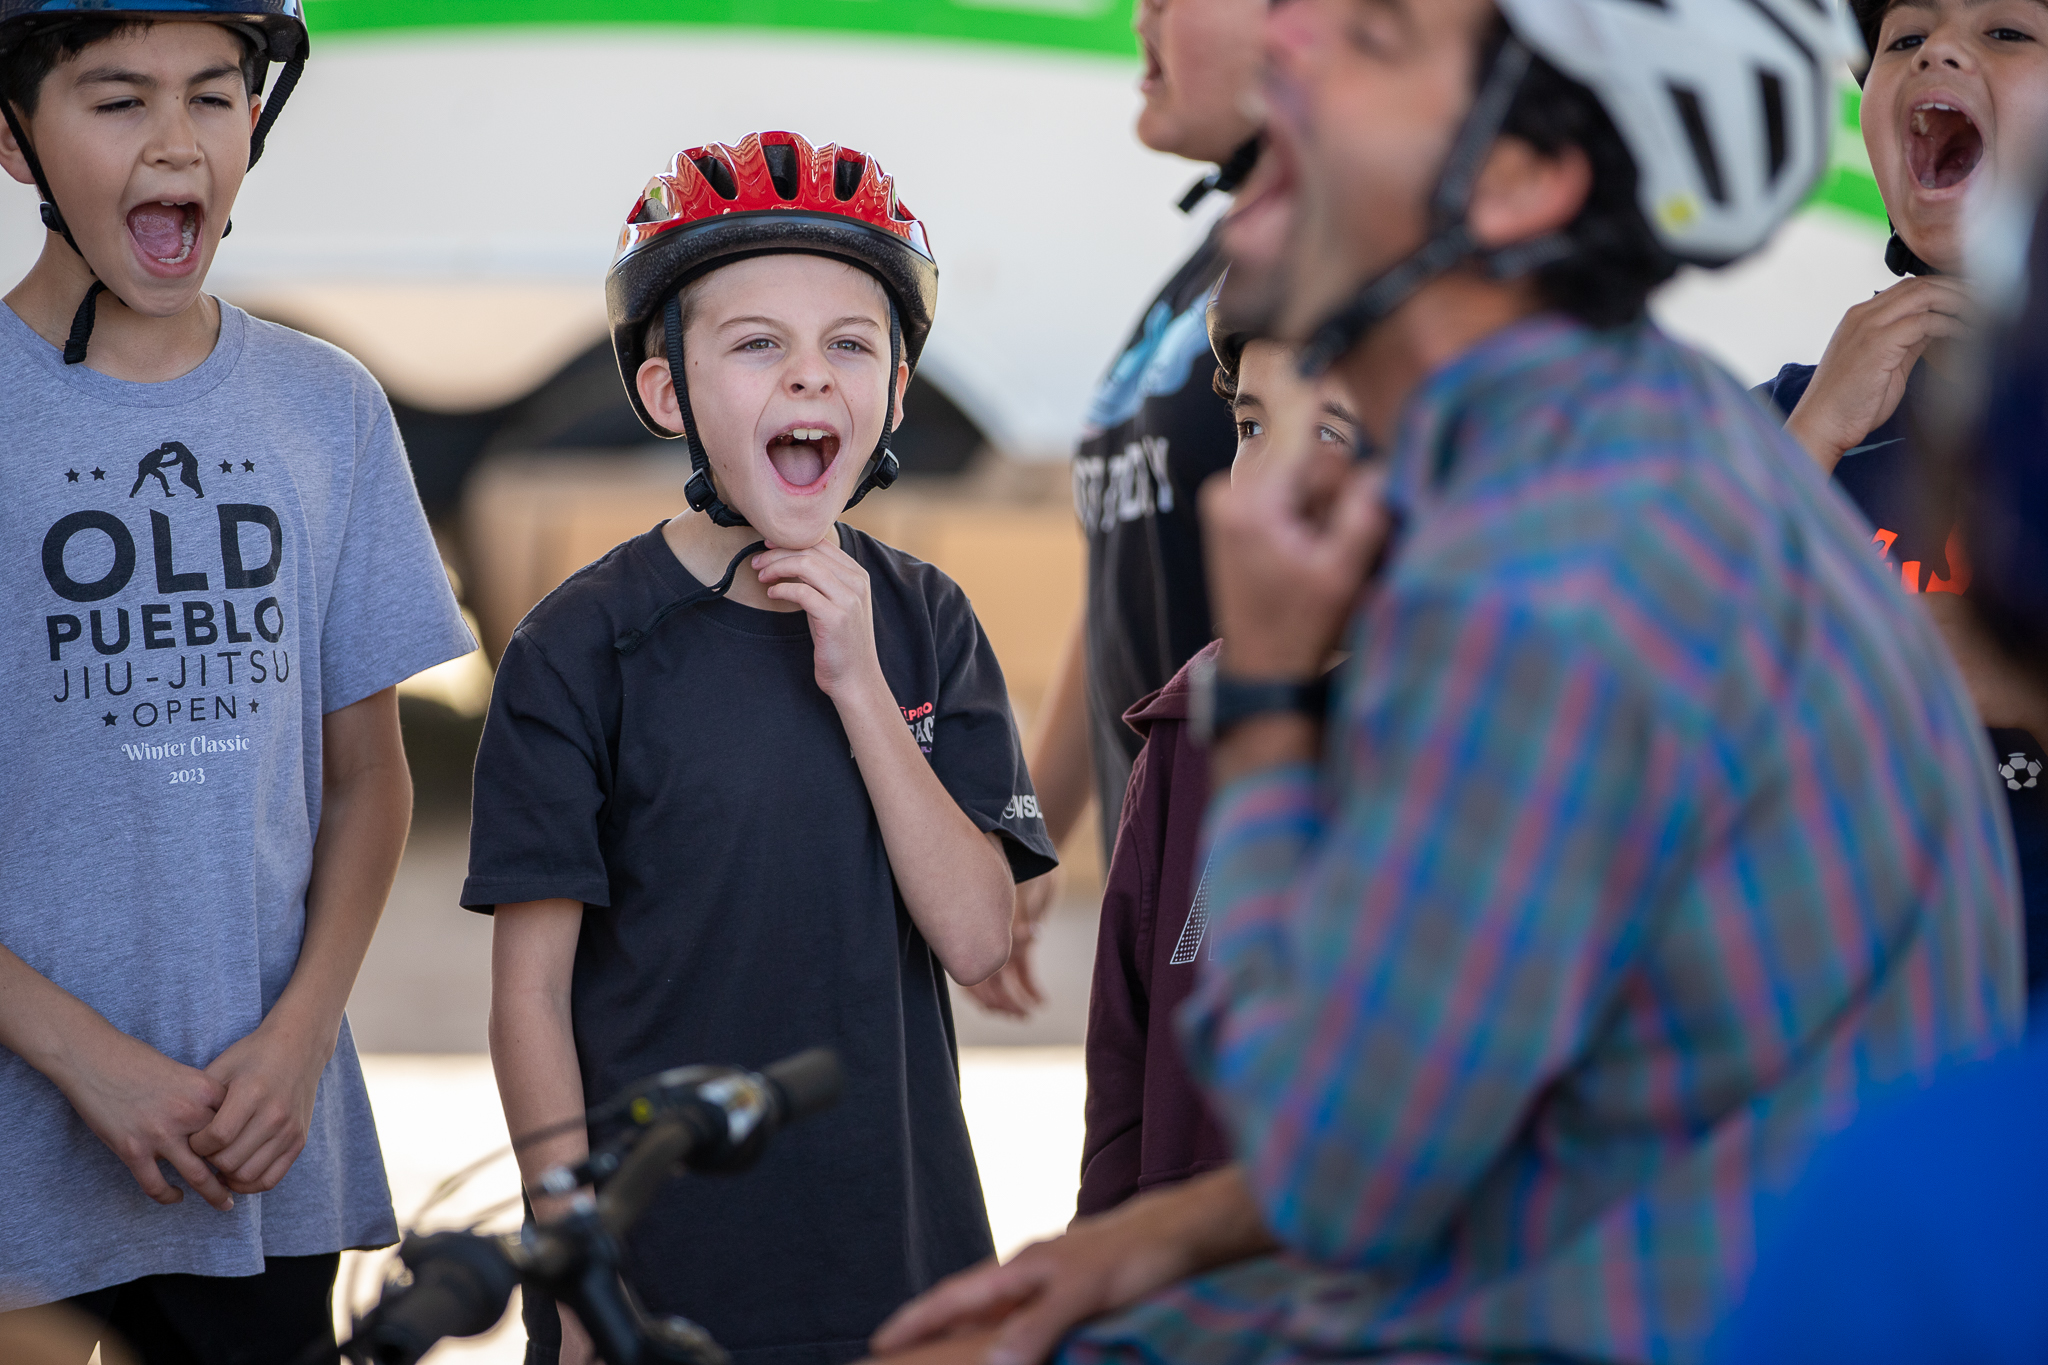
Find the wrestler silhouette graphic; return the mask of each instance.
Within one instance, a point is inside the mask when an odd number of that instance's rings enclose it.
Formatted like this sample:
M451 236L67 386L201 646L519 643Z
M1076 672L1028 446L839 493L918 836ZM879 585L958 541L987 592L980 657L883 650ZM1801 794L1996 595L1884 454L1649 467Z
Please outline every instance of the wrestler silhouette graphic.
M198 474L198 461L191 451L178 442L169 441L142 457L138 465L138 475L130 494L131 500L151 475L156 478L167 497L175 497L165 473L167 467L178 468L180 482L191 489L195 496L205 496Z

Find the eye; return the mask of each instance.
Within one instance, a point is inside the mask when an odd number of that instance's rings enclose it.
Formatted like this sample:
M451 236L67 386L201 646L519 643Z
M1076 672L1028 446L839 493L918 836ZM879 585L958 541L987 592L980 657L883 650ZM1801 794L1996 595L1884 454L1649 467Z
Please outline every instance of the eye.
M140 107L140 101L132 97L120 97L94 106L96 111L110 113L120 112Z
M842 338L831 343L831 349L842 350L851 354L867 354L870 348L864 343L854 338Z
M1915 49L1924 43L1925 39L1924 35L1916 34L1908 34L1900 37L1886 47L1885 52L1905 52Z
M747 352L764 352L774 348L776 344L773 339L764 337L755 337L742 342L738 349Z
M1247 441L1264 434L1265 429L1263 423L1255 419L1243 418L1236 422L1237 435L1240 442Z
M1317 428L1317 438L1319 442L1350 447L1351 442L1348 435L1335 427L1324 425Z
M1988 31L1987 36L1996 41L2003 42L2030 42L2035 40L2031 35L2009 27L1999 27Z

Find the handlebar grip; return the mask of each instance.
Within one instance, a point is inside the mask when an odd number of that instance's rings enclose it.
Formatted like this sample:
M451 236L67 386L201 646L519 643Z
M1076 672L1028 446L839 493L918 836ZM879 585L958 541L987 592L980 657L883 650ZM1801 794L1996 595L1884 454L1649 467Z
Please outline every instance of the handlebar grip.
M512 1290L519 1284L519 1273L494 1239L469 1233L449 1232L426 1237L409 1236L400 1254L413 1273L413 1285L378 1307L361 1325L348 1351L353 1358L383 1365L412 1365L444 1337L472 1336L489 1330L503 1317Z
M814 1115L835 1105L841 1097L844 1081L843 1069L835 1052L828 1048L813 1048L770 1064L761 1073L774 1086L782 1105L781 1122L785 1124Z

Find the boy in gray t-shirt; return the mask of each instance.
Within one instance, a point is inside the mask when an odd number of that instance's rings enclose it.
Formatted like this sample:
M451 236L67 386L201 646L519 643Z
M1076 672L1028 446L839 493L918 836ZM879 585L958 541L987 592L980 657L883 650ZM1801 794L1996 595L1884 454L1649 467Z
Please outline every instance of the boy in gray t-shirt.
M204 0L173 23L130 0L57 16L0 0L0 91L10 106L0 165L44 192L42 257L0 307L0 420L8 495L0 501L1 752L7 763L0 822L0 1153L0 1310L67 1300L127 1338L143 1359L288 1361L331 1330L328 1305L337 1253L396 1237L377 1141L343 1008L382 909L407 831L411 797L397 720L395 683L472 648L420 509L386 397L343 353L206 297L201 288L251 155L266 59L301 60L306 32L289 0Z

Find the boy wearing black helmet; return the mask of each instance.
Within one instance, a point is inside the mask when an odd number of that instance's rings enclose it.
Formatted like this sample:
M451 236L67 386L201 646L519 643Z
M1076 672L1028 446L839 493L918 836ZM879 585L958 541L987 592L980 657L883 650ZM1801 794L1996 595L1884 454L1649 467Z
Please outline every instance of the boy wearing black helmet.
M1972 303L1962 272L1971 206L2002 180L2032 173L2048 114L2048 10L2034 0L1856 0L1855 9L1871 54L1862 101L1862 135L1894 230L1885 260L1904 280L1848 310L1817 364L1789 364L1758 390L1787 415L1786 428L1855 502L1873 530L1873 551L1941 624L1989 730L1984 759L2005 794L2021 868L2030 993L2048 986L2048 789L2032 773L2048 763L2048 736L1997 656L1976 646L1962 600L1973 579L1965 543L1914 462L1907 397L1921 386L1921 358L1968 329Z
M307 44L296 6L227 0L160 13L150 3L0 7L0 165L44 195L42 256L0 308L0 426L10 455L0 540L20 551L0 566L11 705L0 740L11 757L0 853L11 891L0 924L0 1120L11 1159L0 1181L0 1308L70 1299L154 1360L288 1359L331 1331L329 1295L340 1250L389 1243L396 1234L367 1099L342 1011L396 868L411 804L393 685L469 648L382 392L362 368L329 346L253 319L201 291L244 175L288 86L259 101L267 61L301 62Z
M937 271L922 229L878 166L859 152L769 132L687 151L648 186L625 226L607 290L622 379L649 430L687 443L690 509L613 550L535 607L506 647L478 764L467 906L495 914L492 1046L509 1125L515 1134L562 1121L647 1073L699 1059L759 1063L815 1043L838 1048L847 1069L846 1098L827 1121L788 1137L744 1176L670 1185L631 1236L632 1286L651 1309L696 1318L738 1359L828 1365L862 1355L865 1336L899 1299L991 1253L991 1239L960 1104L946 976L976 984L1005 962L1015 883L1054 866L995 659L963 593L940 572L837 522L841 510L894 477L888 442L936 305ZM571 1318L529 1299L530 1360L588 1360L589 1343ZM581 1129L521 1152L526 1184L589 1150ZM536 1198L536 1216L550 1217L561 1201Z

